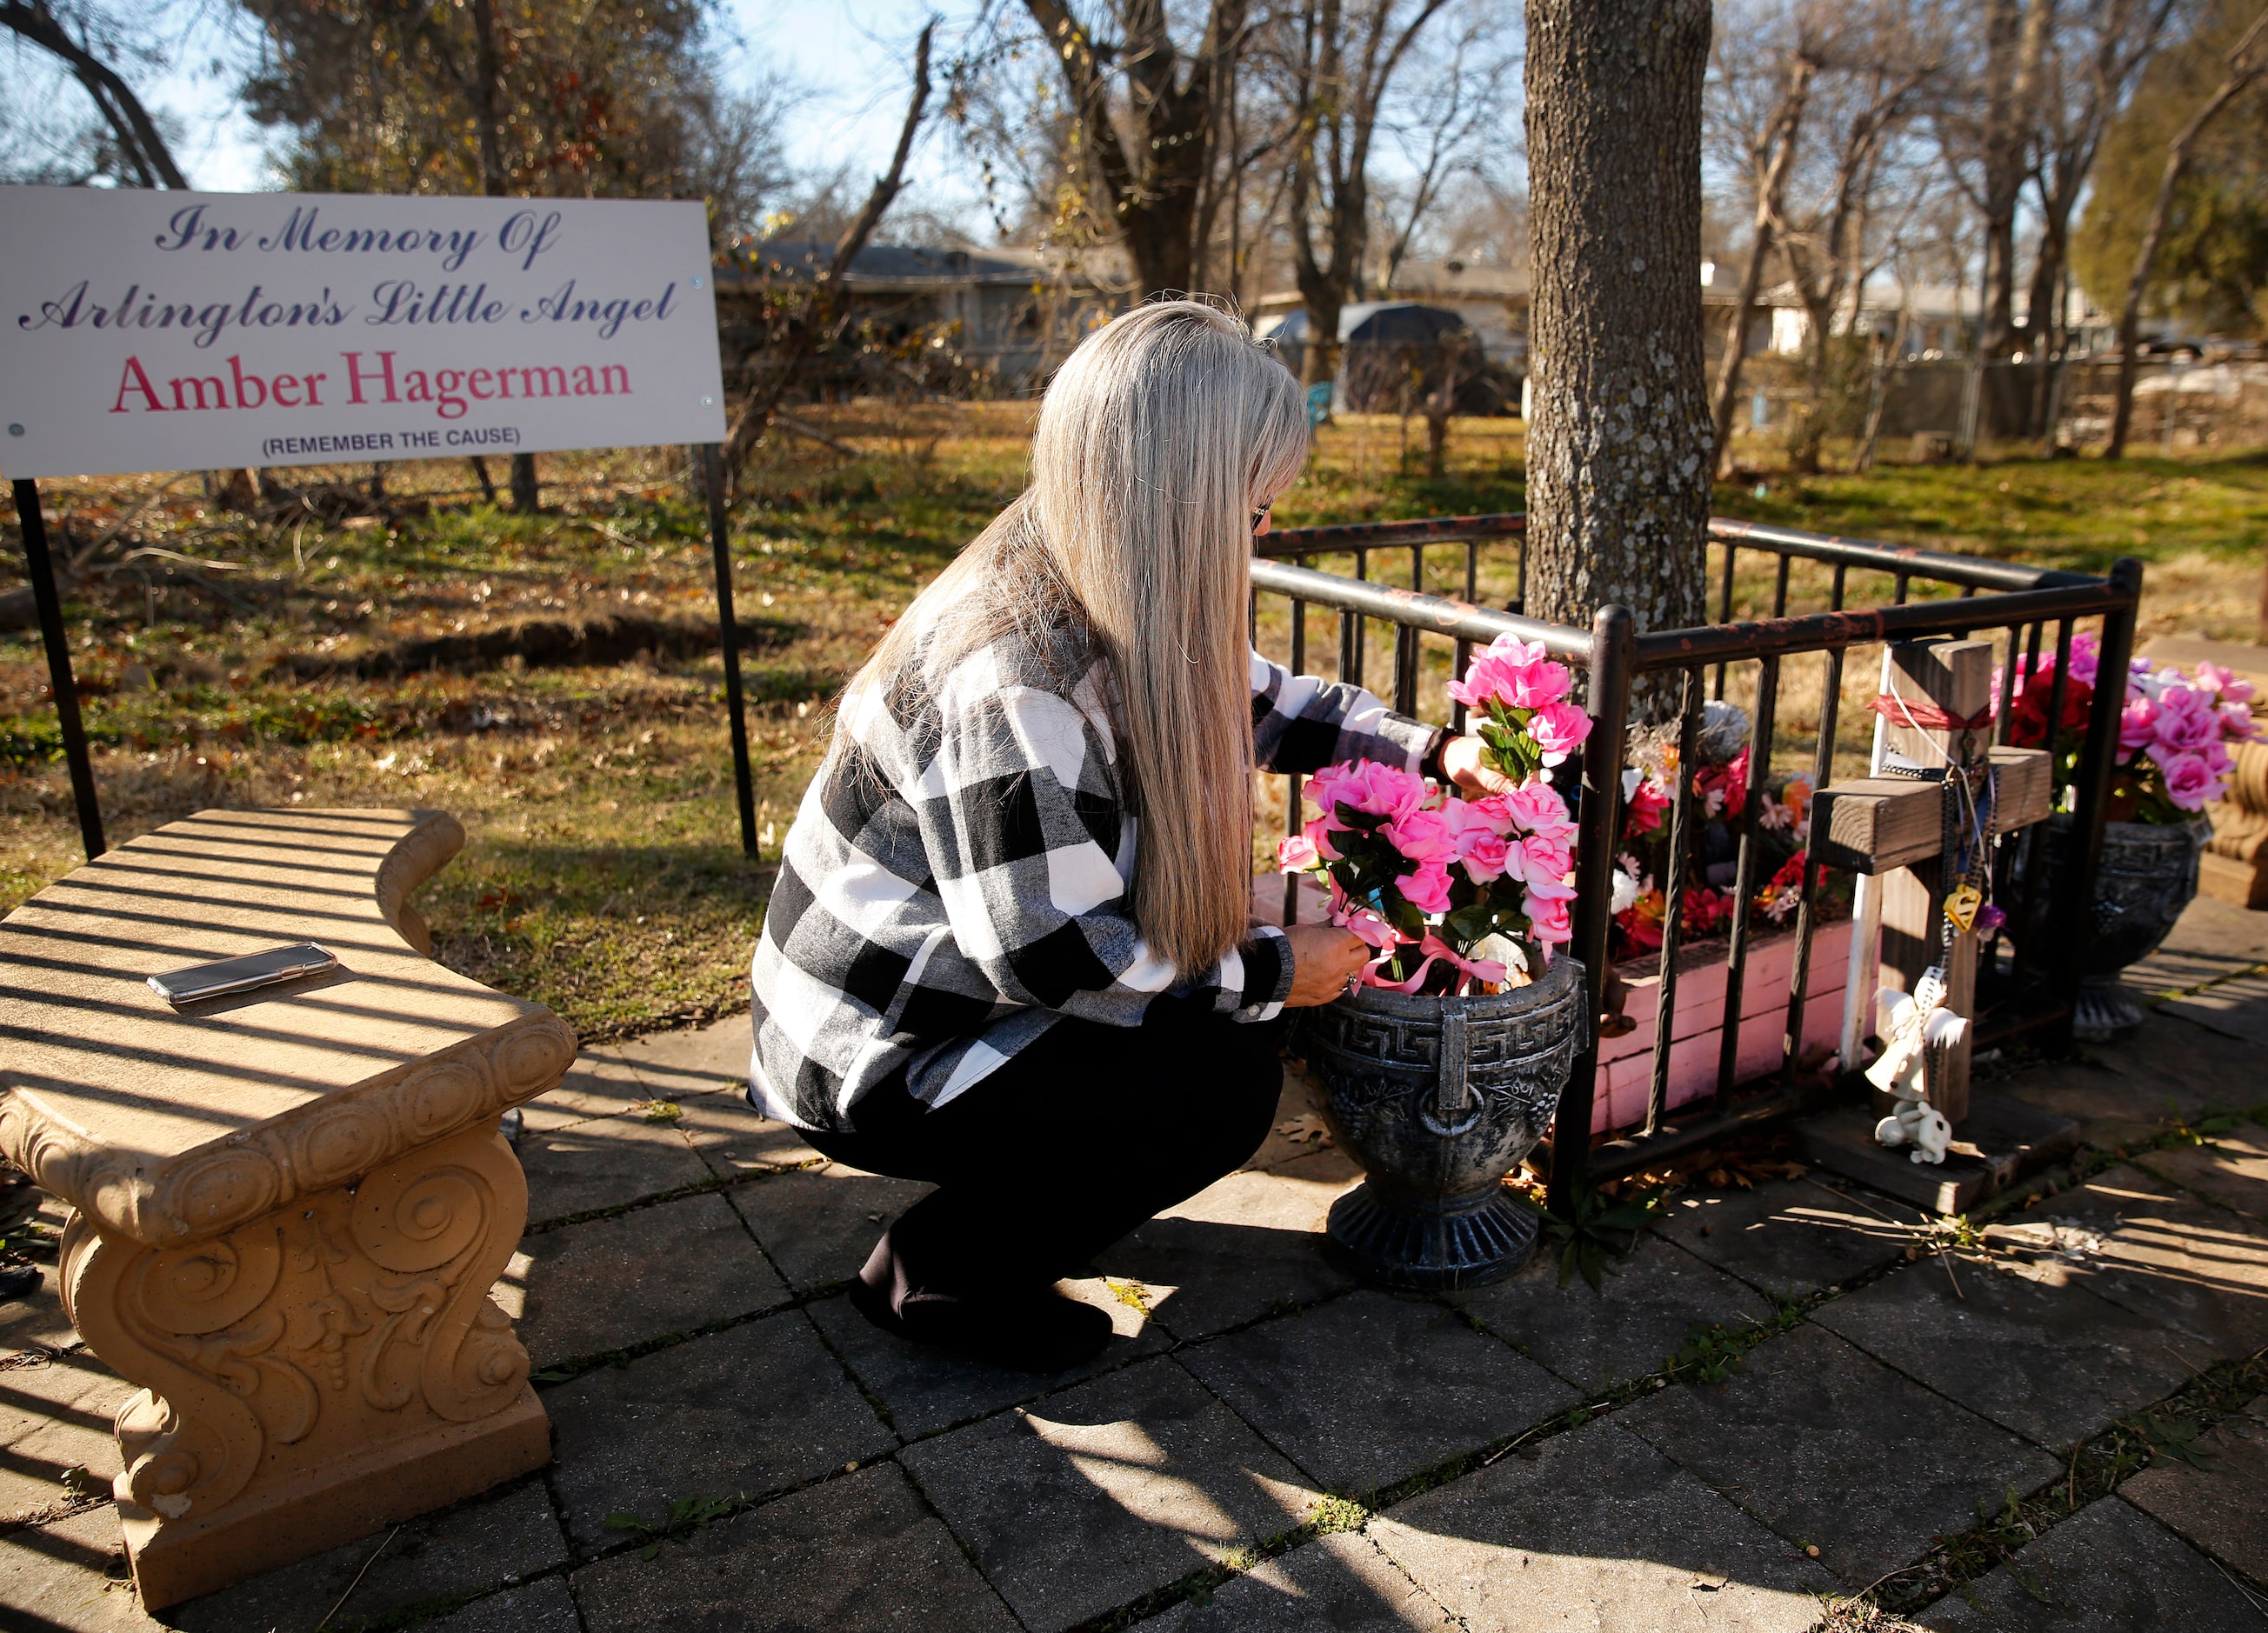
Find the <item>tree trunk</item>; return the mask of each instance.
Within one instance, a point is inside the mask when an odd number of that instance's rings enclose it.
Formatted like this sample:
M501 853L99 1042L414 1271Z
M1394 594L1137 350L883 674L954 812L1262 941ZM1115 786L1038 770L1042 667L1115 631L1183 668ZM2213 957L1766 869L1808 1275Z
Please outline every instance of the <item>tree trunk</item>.
M475 36L475 65L467 93L475 125L484 195L501 198L508 195L508 178L503 155L502 135L497 105L503 64L494 27L493 0L468 0ZM514 453L510 461L510 488L513 511L531 515L540 509L540 490L533 453Z
M2027 175L2042 65L2053 22L2054 0L1988 0L1986 26L1990 57L1983 159L1984 223L1983 313L1980 343L1988 360L2007 357L2015 340L2013 309L2015 261L2015 224L2021 188Z
M1833 304L1808 298L1805 302L1808 322L1804 350L1805 386L1798 421L1789 439L1788 454L1791 472L1800 476L1816 474L1820 470L1826 421Z
M1700 322L1701 95L1712 25L1708 0L1529 0L1526 129L1530 158L1532 300L1527 609L1528 615L1587 629L1598 606L1616 602L1631 609L1641 631L1692 625L1705 620L1705 555L1713 449ZM1675 710L1675 688L1646 687L1636 694L1649 714Z
M2229 55L2229 75L2178 133L2169 147L2158 192L2141 239L2125 295L2120 323L2120 356L2113 423L2105 459L2122 459L2131 430L2133 389L2137 372L2139 314L2176 192L2197 139L2214 117L2257 78L2268 62L2253 55L2268 30L2268 10L2264 9Z
M1715 390L1712 419L1716 474L1730 475L1732 426L1744 365L1746 342L1782 207L1786 176L1799 142L1811 82L1817 67L1808 55L1799 55L1791 66L1789 83L1766 138L1770 151L1759 177L1750 249L1734 311L1730 317Z

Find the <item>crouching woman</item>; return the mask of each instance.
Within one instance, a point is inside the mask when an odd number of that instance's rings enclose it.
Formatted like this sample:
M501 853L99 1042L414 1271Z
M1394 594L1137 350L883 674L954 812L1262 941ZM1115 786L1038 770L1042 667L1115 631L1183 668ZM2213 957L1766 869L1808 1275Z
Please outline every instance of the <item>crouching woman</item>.
M1325 1003L1358 973L1368 949L1344 929L1251 923L1252 770L1304 772L1356 757L1481 782L1478 746L1396 716L1360 688L1295 676L1254 653L1246 634L1250 542L1306 460L1307 432L1299 385L1232 317L1182 301L1141 306L1094 333L1063 366L1041 405L1027 489L915 601L845 689L827 758L793 824L753 961L752 1100L839 1162L938 1187L887 1227L850 1292L858 1309L885 1330L1007 1365L1048 1372L1090 1357L1111 1334L1103 1312L1056 1293L1054 1284L1141 1222L1236 1168L1264 1138L1281 1090L1275 1019L1285 1006Z

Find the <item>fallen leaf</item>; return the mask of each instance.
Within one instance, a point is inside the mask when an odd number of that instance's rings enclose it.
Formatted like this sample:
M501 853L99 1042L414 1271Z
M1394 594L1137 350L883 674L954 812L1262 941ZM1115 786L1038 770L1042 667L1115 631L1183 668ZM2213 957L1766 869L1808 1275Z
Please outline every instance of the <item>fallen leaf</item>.
M1319 1114L1304 1113L1275 1126L1275 1133L1296 1144L1315 1142L1326 1144L1333 1144L1328 1126Z

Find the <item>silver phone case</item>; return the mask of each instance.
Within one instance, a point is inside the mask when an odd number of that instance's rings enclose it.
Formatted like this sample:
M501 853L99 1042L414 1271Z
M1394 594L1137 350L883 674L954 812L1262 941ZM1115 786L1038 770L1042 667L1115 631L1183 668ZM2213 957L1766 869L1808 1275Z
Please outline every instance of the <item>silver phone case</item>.
M298 979L334 969L339 962L335 955L314 942L302 942L275 950L280 952L303 951L308 955L302 960L274 970L234 978L206 979L206 972L237 960L230 960L147 977L147 985L175 1007Z

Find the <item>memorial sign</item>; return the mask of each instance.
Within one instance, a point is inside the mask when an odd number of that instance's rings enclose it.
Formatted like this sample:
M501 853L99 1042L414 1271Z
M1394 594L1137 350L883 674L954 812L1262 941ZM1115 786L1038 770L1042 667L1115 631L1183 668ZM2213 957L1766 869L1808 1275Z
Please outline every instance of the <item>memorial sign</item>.
M725 420L705 214L700 202L209 194L131 189L0 186L0 472L12 479L721 441Z

